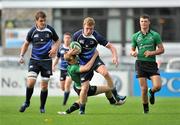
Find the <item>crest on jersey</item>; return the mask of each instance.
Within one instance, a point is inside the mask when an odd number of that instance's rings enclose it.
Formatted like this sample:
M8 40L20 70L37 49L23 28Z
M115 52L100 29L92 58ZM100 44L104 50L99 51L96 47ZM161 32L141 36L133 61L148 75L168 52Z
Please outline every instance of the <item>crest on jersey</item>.
M46 37L46 38L50 38L50 36L47 32Z
M90 42L91 45L95 43L94 42L92 39Z
M140 42L142 39L142 37L138 37L137 40L137 42Z
M154 40L153 37L149 37L149 40L152 41Z

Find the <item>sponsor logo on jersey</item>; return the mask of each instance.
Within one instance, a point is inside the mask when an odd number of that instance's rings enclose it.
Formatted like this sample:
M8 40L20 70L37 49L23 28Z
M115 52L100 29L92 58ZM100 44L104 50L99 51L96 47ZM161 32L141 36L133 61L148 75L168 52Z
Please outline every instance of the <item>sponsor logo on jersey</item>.
M63 54L65 53L65 50L61 50L60 53Z
M33 65L30 65L29 68L33 68Z
M39 34L35 34L34 37L35 38L39 37Z
M79 43L84 44L84 40L79 40Z

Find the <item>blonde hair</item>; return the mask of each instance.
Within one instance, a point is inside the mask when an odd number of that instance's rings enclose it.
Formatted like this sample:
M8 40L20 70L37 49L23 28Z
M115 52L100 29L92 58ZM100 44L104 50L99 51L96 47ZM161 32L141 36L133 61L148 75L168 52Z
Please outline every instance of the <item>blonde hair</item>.
M86 17L83 22L83 26L86 25L91 26L95 26L95 20L91 17Z
M69 62L72 60L72 55L71 55L67 52L65 53L64 54L64 59Z

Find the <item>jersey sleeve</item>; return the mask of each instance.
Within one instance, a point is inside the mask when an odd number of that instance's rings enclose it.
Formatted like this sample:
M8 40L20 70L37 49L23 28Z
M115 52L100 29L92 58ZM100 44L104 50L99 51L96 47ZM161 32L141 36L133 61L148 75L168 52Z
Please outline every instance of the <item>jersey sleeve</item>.
M104 37L96 31L94 31L94 35L99 44L105 46L109 43L108 42L105 38L106 37Z
M72 39L74 41L78 41L78 37L82 34L82 29L78 31L73 34Z
M161 37L159 33L156 33L155 38L155 42L157 46L159 44L162 43L162 41Z
M72 72L75 73L80 73L80 65L74 65L72 68Z
M32 42L32 36L35 29L35 27L34 27L32 28L31 28L27 34L26 39L28 42Z
M52 33L52 37L53 41L57 42L56 41L60 38L59 37L53 27L52 27L48 25L48 26Z

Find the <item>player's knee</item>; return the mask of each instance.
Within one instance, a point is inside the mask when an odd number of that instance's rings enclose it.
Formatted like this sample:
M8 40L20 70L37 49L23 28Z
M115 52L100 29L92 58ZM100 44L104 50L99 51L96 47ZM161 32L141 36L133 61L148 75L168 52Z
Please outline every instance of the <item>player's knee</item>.
M100 72L99 73L105 77L109 76L109 74L107 70L103 70Z
M161 90L161 86L156 86L155 89L156 93L157 92Z
M45 83L48 83L50 79L49 77L41 77L41 81Z
M60 90L65 91L65 88L63 87L60 88L62 89Z
M147 93L148 89L147 87L141 87L142 94L143 93Z
M46 91L48 88L48 84L43 82L42 84L41 82L41 89L42 91Z
M36 80L38 75L36 72L31 72L33 71L29 72L28 73L27 75L28 79L32 79Z

